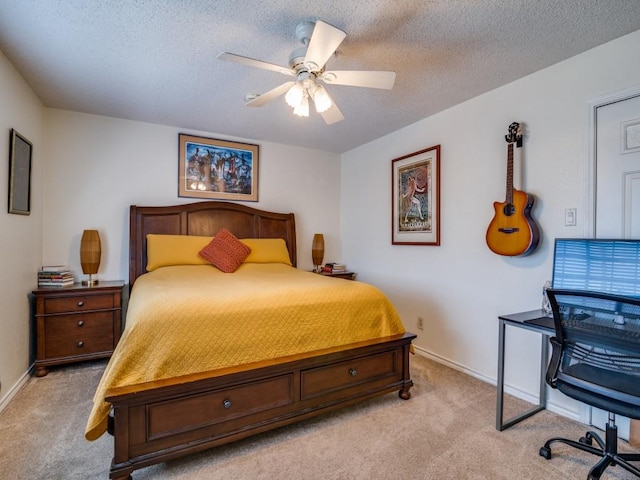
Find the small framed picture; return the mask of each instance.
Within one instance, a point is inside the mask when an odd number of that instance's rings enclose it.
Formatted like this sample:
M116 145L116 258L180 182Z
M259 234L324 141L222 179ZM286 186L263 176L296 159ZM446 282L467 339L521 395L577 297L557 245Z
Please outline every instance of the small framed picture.
M440 144L432 147L392 160L392 245L440 245Z
M13 129L11 129L10 138L9 181L9 191L8 212L13 214L30 215L31 185L32 143Z
M257 145L179 134L179 156L178 195L182 197L203 198L225 200L258 201L258 175L259 149Z

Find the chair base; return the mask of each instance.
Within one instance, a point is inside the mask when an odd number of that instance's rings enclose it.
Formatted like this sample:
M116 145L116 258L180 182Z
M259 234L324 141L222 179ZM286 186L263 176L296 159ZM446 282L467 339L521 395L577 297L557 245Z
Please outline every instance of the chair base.
M630 472L640 478L640 469L629 463L632 461L640 461L640 454L626 453L617 453L617 428L615 424L607 423L606 428L605 437L606 441L603 441L599 434L593 431L588 431L585 436L576 441L558 437L550 439L540 449L539 454L548 460L552 457L550 446L553 443L557 442L566 444L583 451L602 457L602 458L589 472L587 480L595 480L599 479L606 468L610 466L619 466ZM593 441L595 441L599 448L593 446Z

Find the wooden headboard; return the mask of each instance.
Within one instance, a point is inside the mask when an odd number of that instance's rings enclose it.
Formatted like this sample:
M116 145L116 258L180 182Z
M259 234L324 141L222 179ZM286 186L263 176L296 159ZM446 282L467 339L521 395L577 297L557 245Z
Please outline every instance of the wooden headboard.
M263 211L244 205L226 202L206 201L172 206L152 206L148 207L132 205L130 209L129 282L131 287L140 275L146 273L147 257L147 234L168 234L214 236L223 226L239 238L284 238L293 267L297 264L295 221L294 213L285 214Z

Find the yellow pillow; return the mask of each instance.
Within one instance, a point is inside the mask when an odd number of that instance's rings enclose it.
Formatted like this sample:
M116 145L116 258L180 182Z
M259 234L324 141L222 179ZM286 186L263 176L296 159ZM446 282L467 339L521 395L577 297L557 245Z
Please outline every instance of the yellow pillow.
M292 265L287 248L286 243L283 238L268 238L263 239L249 238L239 240L251 249L249 256L245 259L244 263L283 263L288 265Z
M210 263L199 255L200 251L212 241L212 236L171 235L161 234L147 234L147 271L152 271L163 266L178 265L207 265ZM284 239L276 238L259 239L253 238L239 240L251 249L249 256L245 259L244 263L281 263L292 265Z
M212 240L211 236L168 235L161 234L147 234L147 271L152 271L163 266L178 265L207 265L210 263L199 255L199 251L207 245Z

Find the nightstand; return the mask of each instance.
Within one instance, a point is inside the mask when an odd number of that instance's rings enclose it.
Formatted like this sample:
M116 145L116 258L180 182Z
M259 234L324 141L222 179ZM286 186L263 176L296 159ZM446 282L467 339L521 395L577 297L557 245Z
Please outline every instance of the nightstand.
M110 357L120 337L122 329L122 304L124 281L102 281L97 285L90 287L78 283L68 287L40 287L32 292L35 303L35 323L36 345L35 375L41 377L48 374L49 366L79 362L85 360Z
M354 272L347 271L341 272L326 272L322 271L320 272L316 272L322 275L336 278L340 278L350 280L355 280L357 274Z

